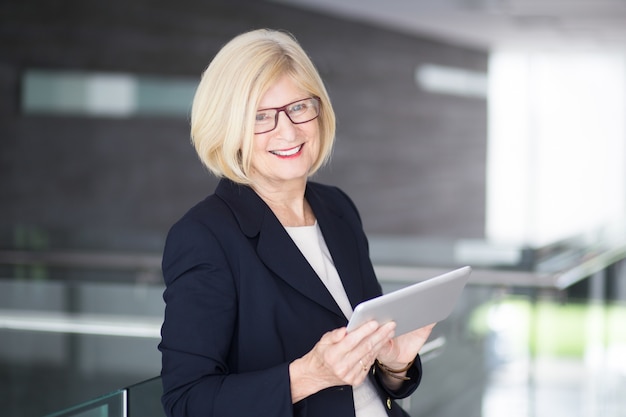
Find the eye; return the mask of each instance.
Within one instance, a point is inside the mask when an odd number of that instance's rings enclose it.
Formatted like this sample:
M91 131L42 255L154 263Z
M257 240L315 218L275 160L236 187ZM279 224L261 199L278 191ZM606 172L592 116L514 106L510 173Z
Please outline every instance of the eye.
M264 123L269 121L272 120L272 116L269 112L265 112L261 111L263 112L257 112L256 115L255 122L258 123Z
M305 112L308 108L308 104L305 102L298 102L289 107L289 113L292 114L296 114Z

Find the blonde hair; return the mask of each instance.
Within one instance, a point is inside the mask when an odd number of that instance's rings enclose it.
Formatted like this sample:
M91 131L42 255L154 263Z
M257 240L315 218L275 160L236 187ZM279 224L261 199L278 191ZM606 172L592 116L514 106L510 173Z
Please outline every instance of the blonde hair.
M288 75L299 88L311 95L319 97L321 102L320 117L315 121L319 123L320 141L320 152L308 175L314 174L330 158L335 136L335 116L325 86L311 60L293 36L281 31L260 29L241 34L232 39L218 52L203 74L194 97L191 114L191 140L202 163L216 176L228 178L238 183L250 184L249 172L254 134L254 117L263 94L283 76Z

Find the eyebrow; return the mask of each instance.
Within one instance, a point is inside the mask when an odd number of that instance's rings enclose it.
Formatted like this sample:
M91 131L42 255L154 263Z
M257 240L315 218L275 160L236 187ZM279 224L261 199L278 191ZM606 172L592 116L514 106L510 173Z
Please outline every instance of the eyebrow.
M281 106L265 107L261 107L256 110L258 111L274 109L279 109L284 107L290 104L292 104L296 102L309 99L314 97L305 97L297 99L288 102L285 104Z

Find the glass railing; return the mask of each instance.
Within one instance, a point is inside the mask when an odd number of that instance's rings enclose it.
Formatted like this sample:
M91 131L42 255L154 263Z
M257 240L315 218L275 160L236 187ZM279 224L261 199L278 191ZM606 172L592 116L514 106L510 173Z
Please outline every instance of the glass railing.
M626 318L626 271L624 233L621 241L607 245L575 240L560 242L541 248L491 246L485 242L437 241L403 237L371 237L371 252L385 293L465 263L474 266L472 278L450 318L437 325L423 354L425 375L421 387L401 404L413 415L440 417L455 415L498 416L504 398L521 403L519 417L542 417L541 395L559 373L575 376L562 384L573 388L565 397L585 402L587 409L598 410L598 404L616 404L614 392L625 389L626 364L622 361L626 340L620 326ZM9 380L8 389L0 390L1 414L11 417L116 417L162 417L160 378L152 378L160 371L159 330L163 315L162 285L157 254L116 254L61 251L18 251L0 250L0 381ZM561 408L571 405L559 400ZM563 392L550 385L559 395Z
M161 377L156 377L131 386L127 387L128 405L128 412L127 417L158 417L165 416L160 400L162 391Z
M46 417L127 417L127 390L121 389L107 394L93 400L47 415Z
M95 399L48 415L45 417L161 417L165 415L161 406L160 399L162 389L160 376L117 390Z
M528 295L479 286L470 286L464 294L460 304L450 318L438 324L430 340L422 351L424 378L418 390L410 397L401 401L401 405L413 416L447 417L455 415L494 417L509 415L525 417L604 416L621 416L626 406L626 398L622 394L626 388L626 361L623 354L626 343L626 334L622 330L626 314L626 299L601 302L578 299L564 300L558 297L534 298ZM157 377L110 393L101 397L45 417L164 417L160 402L162 381Z

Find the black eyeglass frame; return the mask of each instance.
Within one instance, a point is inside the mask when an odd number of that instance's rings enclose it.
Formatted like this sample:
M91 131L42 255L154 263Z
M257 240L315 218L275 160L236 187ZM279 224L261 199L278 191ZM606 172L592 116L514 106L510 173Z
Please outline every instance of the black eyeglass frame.
M261 111L270 110L276 110L274 124L272 128L261 132L254 132L255 135L266 133L273 131L278 125L278 120L280 112L284 112L284 113L292 124L302 124L307 123L318 118L321 112L321 99L317 96L313 96L311 97L305 98L294 101L280 107L259 109L257 112ZM317 111L315 117L305 121L297 122L292 119L287 111L286 111L288 107L296 103L307 100L315 100L317 103Z

